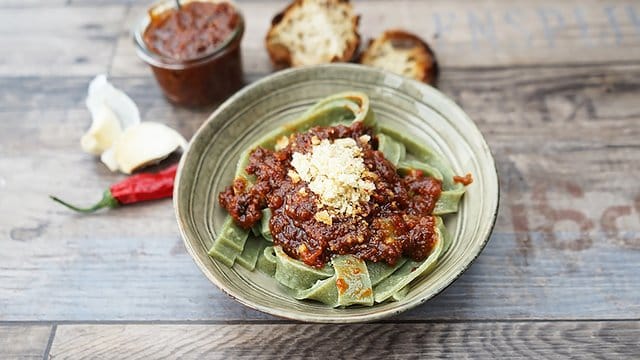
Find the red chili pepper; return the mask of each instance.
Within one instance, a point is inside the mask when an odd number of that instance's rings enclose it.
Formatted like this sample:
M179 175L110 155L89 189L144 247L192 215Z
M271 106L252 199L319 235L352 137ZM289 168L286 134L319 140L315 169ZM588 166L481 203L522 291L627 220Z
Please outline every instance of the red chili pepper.
M75 211L86 213L91 213L103 208L114 208L122 205L171 197L173 192L174 181L177 169L177 163L168 168L157 173L142 173L131 176L122 181L112 185L109 189L104 192L103 197L98 203L88 208L80 208L63 201L56 197L50 195L51 199Z

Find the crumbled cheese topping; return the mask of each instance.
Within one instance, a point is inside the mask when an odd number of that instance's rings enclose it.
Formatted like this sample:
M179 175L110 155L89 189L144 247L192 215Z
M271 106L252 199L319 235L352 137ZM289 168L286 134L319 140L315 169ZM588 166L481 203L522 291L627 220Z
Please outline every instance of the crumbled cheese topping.
M296 171L292 170L289 170L287 174L288 176L289 177L290 177L293 184L297 184L300 180L301 179L299 175Z
M315 220L326 224L328 225L332 225L332 218L328 211L324 210L320 210L322 211L318 211L314 216Z
M326 215L355 215L359 212L360 204L369 200L371 192L375 190L375 185L366 175L371 173L366 169L362 155L361 149L353 138L342 138L331 142L326 139L319 141L313 141L312 152L304 153L293 152L291 164L300 178L308 184L309 189L319 196L318 208L325 208L324 213L316 216L316 220L327 223L331 222Z
M276 140L276 143L274 147L276 151L278 151L283 149L287 146L289 145L289 138L286 136L282 136Z

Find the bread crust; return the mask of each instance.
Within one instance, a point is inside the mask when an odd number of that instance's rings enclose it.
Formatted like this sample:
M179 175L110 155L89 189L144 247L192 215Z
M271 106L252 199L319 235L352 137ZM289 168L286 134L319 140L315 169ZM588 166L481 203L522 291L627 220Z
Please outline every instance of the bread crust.
M295 8L303 6L305 2L314 1L319 2L316 0L295 0L283 10L275 15L271 21L271 26L265 38L265 45L271 61L274 68L279 69L294 66L302 66L307 64L294 63L293 57L290 49L283 45L271 40L277 35L279 30L278 26ZM329 0L325 2L328 4L327 8L331 10L331 5L346 4L350 13L349 19L351 24L354 40L350 41L346 40L346 45L345 49L341 55L333 57L329 62L347 62L353 60L359 47L361 39L358 29L360 19L360 15L354 15L352 6L348 0Z
M434 52L427 43L415 34L399 29L391 29L384 32L379 38L369 41L368 45L359 58L360 63L366 65L372 65L375 48L381 46L383 43L390 42L394 48L398 47L404 49L410 49L411 55L415 60L415 71L418 75L414 77L415 79L432 85L436 85L439 74L439 66Z

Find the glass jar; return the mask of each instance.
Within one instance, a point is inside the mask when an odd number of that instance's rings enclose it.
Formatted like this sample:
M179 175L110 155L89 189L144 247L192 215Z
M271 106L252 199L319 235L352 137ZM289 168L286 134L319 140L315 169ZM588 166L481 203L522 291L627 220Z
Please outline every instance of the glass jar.
M160 87L167 98L173 103L186 106L201 106L219 103L242 87L244 83L240 46L244 31L244 19L238 8L229 2L238 17L235 29L216 47L196 57L181 59L176 59L152 50L145 41L145 31L151 25L152 17L176 8L176 0L165 0L151 6L147 15L143 17L134 30L133 34L138 56L150 66ZM183 0L181 9L192 1ZM202 2L222 3L220 1L198 0Z

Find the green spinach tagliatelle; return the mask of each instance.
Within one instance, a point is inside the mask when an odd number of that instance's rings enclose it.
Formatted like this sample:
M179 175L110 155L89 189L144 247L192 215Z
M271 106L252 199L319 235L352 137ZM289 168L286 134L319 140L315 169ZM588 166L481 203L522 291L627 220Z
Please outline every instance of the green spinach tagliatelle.
M295 121L271 131L246 149L238 162L235 176L246 178L249 186L255 179L244 171L249 161L250 152L258 146L273 149L278 138L297 132L304 132L315 126L330 126L360 121L373 128L379 139L379 149L386 158L395 165L399 174L403 175L412 170L419 170L429 176L441 181L443 189L433 212L436 217L436 240L432 250L425 260L418 262L403 257L392 267L383 262L376 263L361 260L352 255L337 255L320 270L290 257L278 246L274 246L269 227L270 209L263 210L262 219L250 230L242 229L228 216L209 250L209 255L229 267L239 265L251 271L260 271L274 278L294 299L319 301L333 307L343 307L353 305L369 306L386 301L398 301L409 294L412 280L430 273L451 245L451 239L440 216L457 212L460 200L465 191L464 185L455 182L453 169L442 156L415 140L409 135L377 123L367 95L357 92L346 92L327 97L314 105Z

